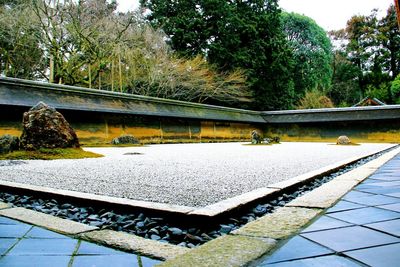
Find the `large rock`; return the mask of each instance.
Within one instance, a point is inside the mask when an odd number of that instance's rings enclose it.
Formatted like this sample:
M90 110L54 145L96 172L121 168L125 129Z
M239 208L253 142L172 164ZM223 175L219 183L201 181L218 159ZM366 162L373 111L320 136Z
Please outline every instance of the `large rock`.
M20 140L21 144L21 148L26 149L51 148L78 148L80 145L76 134L72 128L61 113L57 112L54 108L50 107L43 102L39 102L36 106L32 107L29 111L23 114L23 131Z
M123 135L119 137L113 139L111 143L114 145L123 144L138 144L140 143L138 139L131 135Z
M337 145L350 145L351 143L350 139L346 136L339 136L337 140Z
M19 149L20 143L19 139L18 137L7 134L0 137L0 153L8 153Z

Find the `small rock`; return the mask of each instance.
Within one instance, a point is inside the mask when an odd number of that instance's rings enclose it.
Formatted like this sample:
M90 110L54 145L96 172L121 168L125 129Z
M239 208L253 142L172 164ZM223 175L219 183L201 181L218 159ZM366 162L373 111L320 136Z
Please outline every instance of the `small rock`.
M351 143L350 139L346 136L342 135L344 136L339 136L336 143L338 145L350 145Z
M111 141L111 144L115 145L122 144L138 144L140 143L138 139L131 135L122 135L122 136L115 138Z
M150 237L150 239L155 240L160 240L161 238L161 237L155 234L152 234Z
M181 229L174 227L170 228L168 228L168 231L172 234L170 235L179 236L183 235L183 231Z
M20 141L18 137L7 134L0 137L0 154L3 153L9 153L16 150L19 150L20 145Z
M218 230L222 233L227 234L232 230L232 227L228 225L221 224L220 226L220 230Z

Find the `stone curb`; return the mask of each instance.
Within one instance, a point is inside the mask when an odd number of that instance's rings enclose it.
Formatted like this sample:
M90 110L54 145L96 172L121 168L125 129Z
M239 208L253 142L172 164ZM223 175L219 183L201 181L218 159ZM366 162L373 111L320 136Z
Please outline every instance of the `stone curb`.
M287 239L300 231L321 214L325 209L330 207L335 203L346 193L359 183L368 177L380 167L399 153L400 153L400 148L397 148L362 166L354 170L339 176L333 180L289 203L284 207L278 208L274 213L266 215L234 231L229 235L215 239L197 248L193 249L189 252L157 266L242 266L247 265L258 258L276 249L279 242ZM269 241L268 246L263 247L258 243L264 238ZM319 197L323 201L318 201ZM244 248L240 248L243 244Z
M143 255L158 258L164 260L172 259L179 255L183 254L189 251L191 249L178 246L147 239L123 232L119 232L111 230L100 230L80 234L78 237L82 239L98 243L116 248L127 251L135 252Z
M11 208L12 206L10 204L6 203L0 202L0 210L3 209Z
M295 199L286 205L288 207L295 207L316 208L325 209L330 207L338 201L338 200L355 186L371 175L381 166L387 162L399 153L400 153L400 148L398 148L385 154L380 157L369 162L353 170L339 176L327 183Z
M92 231L98 229L97 227L90 226L80 223L65 219L60 218L24 208L17 207L15 208L11 208L0 210L0 215L38 226L63 234L71 235L75 235L83 232Z
M334 170L355 162L363 158L366 158L383 150L379 151L375 151L361 157L353 157L327 166L292 178L284 181L273 184L263 188L259 188L241 195L218 202L189 212L188 214L208 217L214 217L230 211L241 206L245 205L260 199L266 198L275 194L286 190L290 188L307 182L316 178L324 175ZM398 144L393 144L389 149L397 145Z
M150 210L158 212L166 212L171 213L186 214L192 211L195 208L184 206L151 202L120 198L102 195L99 195L74 191L51 188L42 186L30 185L19 183L0 180L0 187L4 187L21 190L32 192L38 192L59 197L72 198L80 200L89 201L93 201L106 204L114 204L123 206L128 207L137 208L141 208Z
M242 266L251 261L255 260L275 247L276 241L272 239L266 239L242 236L226 235L213 240L178 257L160 264L156 266L184 267L191 266L213 266L217 267L222 266Z
M314 209L294 207L280 207L275 212L266 215L256 220L245 225L237 230L233 231L232 234L237 235L254 237L265 238L270 238L278 240L281 239L285 239L292 235L298 231L311 220L323 211L319 209Z
M74 198L79 200L92 201L113 205L117 205L134 208L139 208L157 212L162 212L179 215L192 215L202 217L206 219L221 215L240 207L261 199L266 198L295 186L301 184L335 170L364 158L368 157L381 151L379 150L360 157L353 157L301 175L292 178L288 180L273 184L263 188L259 188L249 192L203 207L198 208L185 206L128 199L79 192L68 190L56 189L47 187L32 185L28 185L19 183L0 180L0 187L4 187L31 192L40 192L49 195L68 198ZM386 150L396 146L396 143L391 146ZM374 165L370 165L372 169Z

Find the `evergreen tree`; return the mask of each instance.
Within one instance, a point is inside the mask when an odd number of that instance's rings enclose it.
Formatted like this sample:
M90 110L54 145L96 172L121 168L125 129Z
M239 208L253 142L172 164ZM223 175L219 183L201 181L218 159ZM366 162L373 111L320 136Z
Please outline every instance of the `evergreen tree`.
M141 4L150 10L148 18L156 27L161 27L169 38L172 48L179 53L188 56L194 56L198 54L203 54L209 62L216 65L220 71L229 71L240 68L246 72L249 85L253 92L255 106L252 108L264 110L291 108L294 100L294 93L292 77L292 59L290 50L282 30L281 12L277 0L251 0L247 1L203 0L168 1L160 0L141 0Z

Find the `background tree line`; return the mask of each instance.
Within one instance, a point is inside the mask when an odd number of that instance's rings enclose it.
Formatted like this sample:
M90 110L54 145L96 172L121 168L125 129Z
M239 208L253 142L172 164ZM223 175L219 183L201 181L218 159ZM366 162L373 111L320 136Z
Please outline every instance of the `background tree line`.
M30 79L45 80L56 83L190 101L261 110L328 107L353 105L366 96L376 97L388 103L400 102L400 77L395 80L400 68L400 34L396 24L394 8L390 7L385 17L378 19L375 10L368 16L355 16L349 20L345 30L327 33L310 18L295 13L285 13L280 10L278 0L250 0L246 1L206 0L141 0L142 11L122 13L116 11L117 3L113 0L0 0L0 73L6 76Z

